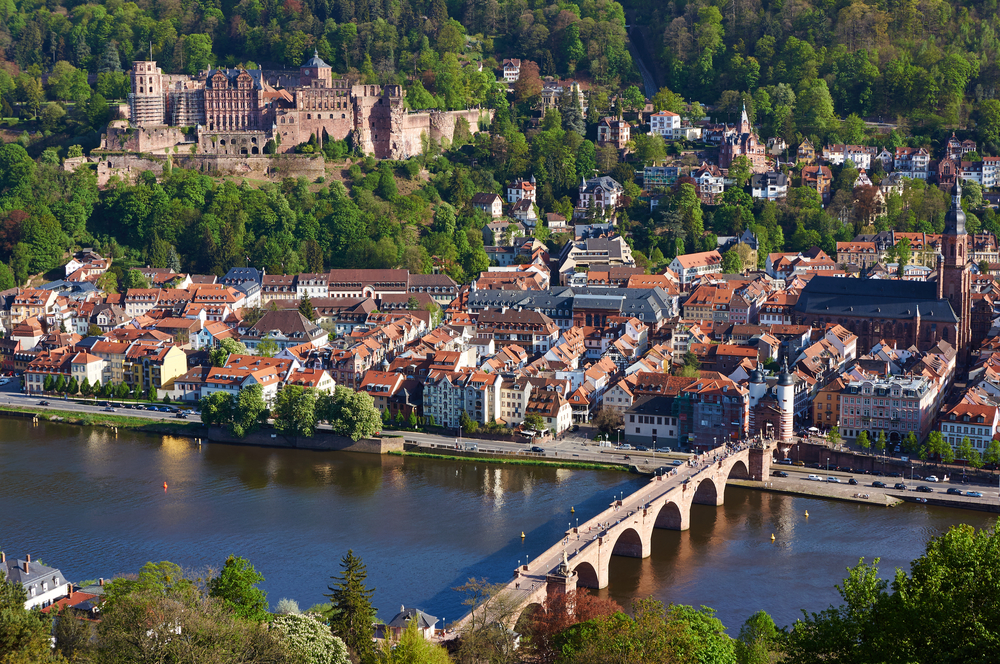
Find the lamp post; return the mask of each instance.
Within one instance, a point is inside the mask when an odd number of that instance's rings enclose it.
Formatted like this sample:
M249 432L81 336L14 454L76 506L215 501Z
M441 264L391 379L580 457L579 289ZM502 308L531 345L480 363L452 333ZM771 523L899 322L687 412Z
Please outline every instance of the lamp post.
M826 465L827 473L829 473L829 457L827 457L826 460Z

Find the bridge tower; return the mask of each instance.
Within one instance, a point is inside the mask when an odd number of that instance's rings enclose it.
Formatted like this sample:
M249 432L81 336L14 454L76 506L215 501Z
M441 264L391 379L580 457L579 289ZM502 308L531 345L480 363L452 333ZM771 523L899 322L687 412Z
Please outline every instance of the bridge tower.
M779 428L778 434L779 440L790 440L793 435L794 405L794 381L789 371L786 358L774 389L780 411Z

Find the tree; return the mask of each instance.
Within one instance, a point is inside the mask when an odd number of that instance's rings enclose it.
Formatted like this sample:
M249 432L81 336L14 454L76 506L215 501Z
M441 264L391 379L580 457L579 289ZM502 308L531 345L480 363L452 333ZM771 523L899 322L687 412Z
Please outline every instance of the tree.
M417 620L409 620L406 628L398 640L386 639L380 644L379 660L380 664L448 664L452 662L447 650L441 645L432 642L425 638L419 629Z
M904 441L904 449L909 452L915 452L918 448L919 443L915 432L910 431Z
M751 164L749 159L744 155L738 155L732 162L729 168L729 177L735 181L737 186L741 189L745 187L751 176Z
M582 587L568 593L559 593L548 596L540 609L532 613L526 630L528 638L528 647L540 662L554 662L558 655L553 643L555 636L575 624L613 615L623 610L614 600L598 598Z
M64 374L58 374L54 384L53 389L57 394L61 394L65 392L67 383Z
M85 377L83 381L80 386L80 393L85 397L89 397L93 395L93 388L90 383L88 378Z
M740 274L743 272L744 268L742 257L734 249L730 249L723 254L722 259L722 272L725 274Z
M478 422L472 419L465 410L462 410L459 421L460 431L470 434L475 434L478 430Z
M984 456L985 462L991 464L995 467L1000 464L1000 441L993 439L988 444Z
M862 431L858 436L856 440L859 447L866 451L870 448L870 441L868 435L866 431Z
M263 397L263 390L261 384L255 384L240 390L236 398L233 410L233 419L230 429L233 434L241 438L256 430L267 416L267 407Z
M147 390L148 396L149 401L154 403L158 400L158 396L157 388L151 384Z
M269 336L265 336L258 344L256 350L256 354L262 357L269 358L273 357L279 352L279 348L276 342Z
M270 629L280 635L293 660L305 664L350 664L347 648L343 641L332 634L329 628L313 615L295 612L277 616L270 624Z
M878 437L876 441L876 448L880 453L884 453L886 448L887 442L886 436L884 430L880 430Z
M459 661L481 661L502 664L520 661L512 632L499 626L513 624L520 613L522 606L516 595L509 590L505 582L490 583L484 578L470 578L466 583L453 589L464 595L463 604L469 607L469 618L462 629L459 650Z
M673 92L668 87L663 87L653 96L652 103L655 111L667 111L680 114L684 111L684 101L681 96Z
M83 654L91 651L91 641L94 635L94 631L91 622L82 619L77 615L77 611L69 607L63 607L58 613L58 619L54 622L53 633L56 643L56 650L64 657L71 661L75 660L78 653L81 655L80 659L84 659Z
M640 89L636 85L631 85L625 90L623 98L625 107L632 111L637 112L644 108L646 101L645 97Z
M315 389L292 385L285 385L279 391L276 397L272 414L275 421L275 427L287 434L302 437L311 437L315 431L316 421L316 409L317 395Z
M993 99L986 99L979 103L978 110L978 120L977 127L980 141L984 143L997 143L1000 138L1000 101Z
M98 288L108 294L117 294L118 290L118 285L117 278L114 273L107 271L100 276L97 281L96 284Z
M543 430L545 427L544 420L540 414L536 413L527 413L524 418L524 424L527 428L537 432Z
M336 434L348 437L356 441L370 436L381 430L381 417L379 411L375 408L372 396L365 392L356 392L342 385L337 385L333 395L325 394L320 397L316 405L317 419L328 421Z
M315 322L316 316L311 300L308 295L304 295L300 301L298 309L301 314L307 319L312 322Z
M209 351L209 357L213 366L220 367L224 366L230 354L244 355L248 354L248 350L244 344L232 338L226 338L221 341L217 347Z
M50 616L37 611L28 610L23 607L28 598L24 586L15 581L7 580L5 572L0 574L0 652L7 656L18 655L25 658L25 661L45 662L50 649L49 637L51 626Z
M335 583L327 588L331 592L325 595L331 602L326 614L333 634L341 638L354 658L364 663L371 662L374 658L373 638L374 634L373 625L377 610L372 606L371 599L376 589L366 587L367 573L366 568L360 557L354 555L352 549L341 560L342 571L339 576L331 577Z
M967 462L971 460L974 451L970 440L968 436L964 436L956 451L956 458L964 460Z
M200 399L199 404L200 416L203 423L208 426L227 426L231 424L233 420L234 402L232 395L218 391Z
M620 428L624 423L622 414L618 411L612 408L604 407L595 414L592 421L593 425L597 427L603 433L608 434Z
M520 103L531 103L532 100L540 95L542 91L542 82L539 73L538 65L534 62L529 60L522 60L518 79L513 83L513 87L517 101Z
M123 275L122 286L123 289L150 289L150 282L138 269L130 269Z
M271 617L267 610L268 606L265 592L256 586L264 581L264 577L257 571L249 561L241 557L230 555L218 576L209 580L208 585L209 596L218 598L240 618L260 623L269 621Z
M832 445L835 446L839 444L841 439L839 432L839 428L834 424L829 431L827 437L828 442Z
M66 391L69 395L74 396L79 392L79 385L77 377L72 377L69 381L66 387Z
M783 634L775 625L772 618L765 611L761 610L749 617L743 625L735 642L737 663L742 664L768 664L779 659L775 656L780 650L780 645Z

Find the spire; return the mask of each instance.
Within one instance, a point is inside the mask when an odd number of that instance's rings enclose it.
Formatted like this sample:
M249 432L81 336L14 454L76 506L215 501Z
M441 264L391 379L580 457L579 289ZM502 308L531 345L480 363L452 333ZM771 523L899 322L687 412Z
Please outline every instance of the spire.
M741 125L745 124L749 127L750 123L746 109L745 101L743 103L742 107L741 120Z
M966 217L961 205L961 201L962 191L960 183L960 178L956 174L956 179L951 191L952 203L951 207L946 215L944 235L966 235L965 225Z

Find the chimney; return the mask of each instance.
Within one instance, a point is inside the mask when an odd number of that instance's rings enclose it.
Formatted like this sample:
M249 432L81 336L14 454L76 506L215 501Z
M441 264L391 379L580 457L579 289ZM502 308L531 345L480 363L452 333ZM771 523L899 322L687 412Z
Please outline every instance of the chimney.
M104 579L102 576L99 580L98 584L103 587L104 585Z
M29 556L29 560L25 560L23 564L24 571L27 575L30 571L29 568L30 558Z
M31 562L31 558L30 554L26 554L26 561L30 563Z
M4 552L0 552L0 563L5 563L6 559L5 553Z

